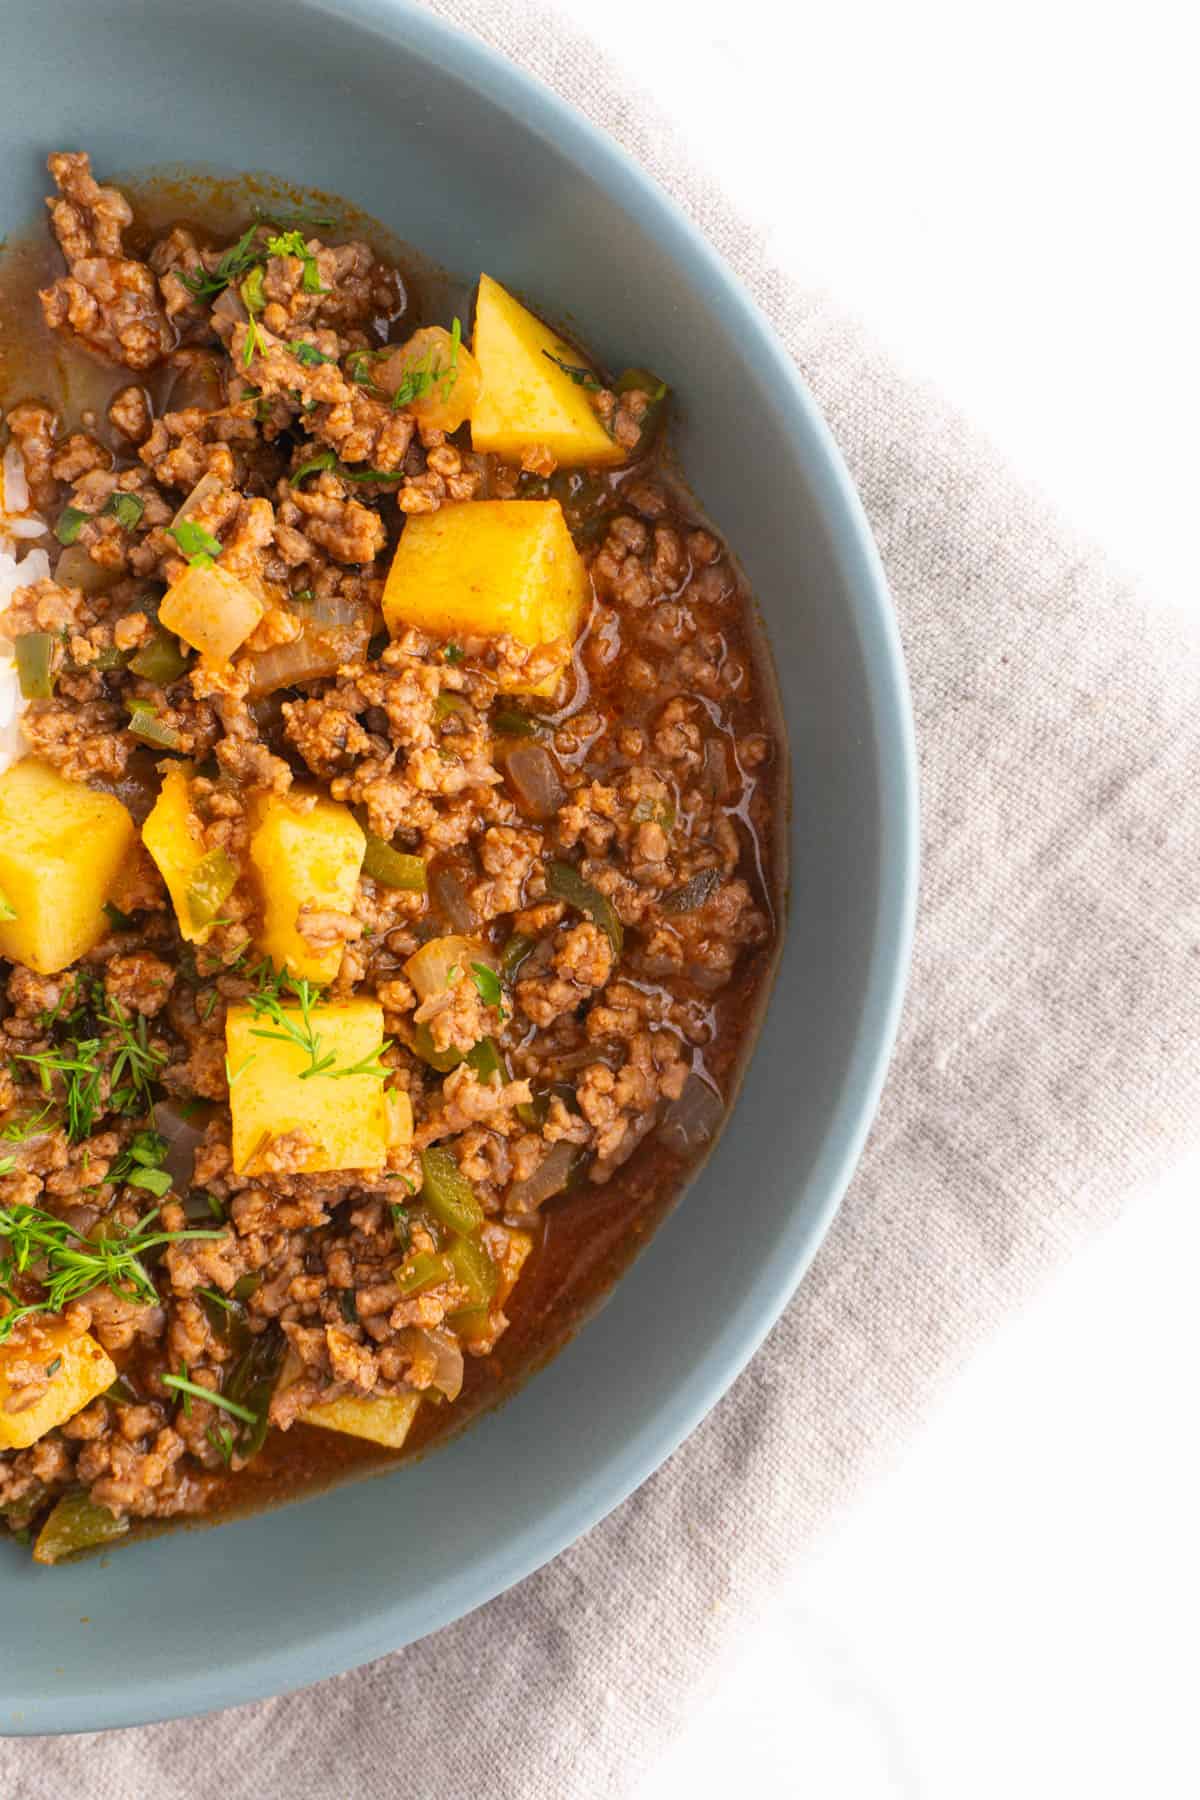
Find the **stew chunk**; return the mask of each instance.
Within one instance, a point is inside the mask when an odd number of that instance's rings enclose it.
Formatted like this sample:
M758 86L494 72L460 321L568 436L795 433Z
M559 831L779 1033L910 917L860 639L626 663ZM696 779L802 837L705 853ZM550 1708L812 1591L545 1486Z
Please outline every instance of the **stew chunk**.
M92 948L109 927L102 907L137 834L128 810L116 799L69 780L33 758L25 758L0 775L0 954L43 975L62 971Z
M441 638L512 636L530 648L562 641L565 657L582 624L589 588L587 573L572 541L557 500L487 501L443 507L435 513L416 515L408 519L389 574L383 602L386 621L393 636L407 623ZM553 691L557 675L528 689L513 681L513 691Z
M143 842L157 866L170 895L183 939L203 945L210 937L215 910L208 910L203 896L206 891L206 848L200 823L192 810L190 796L191 764L176 762L167 768L158 797L142 828Z
M262 922L258 937L259 948L279 968L320 984L335 979L342 961L344 940L322 943L316 920L332 915L350 915L366 845L366 836L346 806L325 798L293 791L286 795L259 796L253 809L250 857L256 872L262 899Z
M34 1443L53 1428L72 1418L112 1384L118 1371L98 1342L88 1334L76 1335L64 1320L46 1314L25 1321L0 1349L0 1448L22 1449ZM32 1386L27 1385L31 1373L37 1378Z
M395 1396L358 1397L348 1396L311 1406L298 1416L302 1422L366 1439L397 1450L403 1446L420 1404L420 1394L404 1394Z
M220 663L229 659L256 627L265 612L261 599L243 582L220 567L192 566L170 587L161 604L158 617L163 626L200 652L205 661Z
M241 1004L228 1008L226 1035L232 1121L232 1155L236 1173L313 1172L378 1168L384 1164L395 1128L379 1073L357 1072L376 1062L383 1043L381 1005L371 999L350 999L322 1004L283 1003L266 1012Z
M472 441L475 449L519 461L525 450L543 444L562 467L613 465L622 462L626 452L609 434L591 404L590 393L600 384L580 362L580 352L559 337L487 275L480 276L473 345L483 384L472 414Z

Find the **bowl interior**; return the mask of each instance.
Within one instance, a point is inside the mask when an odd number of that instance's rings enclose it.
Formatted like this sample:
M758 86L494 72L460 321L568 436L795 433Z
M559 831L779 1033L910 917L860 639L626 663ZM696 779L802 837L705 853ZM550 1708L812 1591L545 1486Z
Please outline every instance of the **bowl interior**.
M517 72L398 0L159 1L148 32L141 0L9 0L0 81L0 236L38 218L49 149L88 147L100 175L165 163L266 171L347 196L453 272L487 271L537 298L612 362L654 366L680 395L675 442L694 490L741 558L762 606L786 703L792 757L791 916L775 993L737 1111L708 1165L597 1318L509 1404L423 1464L212 1532L182 1532L120 1551L119 1580L109 1559L43 1572L16 1548L0 1553L0 1592L26 1628L0 1643L0 1730L34 1732L128 1723L233 1703L315 1679L405 1643L494 1594L584 1531L666 1455L732 1379L783 1305L840 1197L877 1097L903 979L914 885L912 753L899 650L874 552L845 474L787 359L721 266L651 184L600 135Z

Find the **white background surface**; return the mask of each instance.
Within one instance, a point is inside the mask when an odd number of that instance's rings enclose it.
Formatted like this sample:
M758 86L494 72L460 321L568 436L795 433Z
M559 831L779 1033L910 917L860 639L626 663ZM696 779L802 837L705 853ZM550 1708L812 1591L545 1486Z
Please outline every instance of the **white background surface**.
M946 390L1070 516L1172 605L1200 606L1196 569L1197 419L1200 415L1196 64L1184 5L920 0L841 0L815 8L753 0L557 0L643 82L801 280L836 293L911 372ZM822 1800L1171 1800L1200 1794L1195 1730L1198 1608L1196 1410L1200 1156L1136 1199L1121 1223L1063 1274L966 1370L901 1460L802 1567L752 1634L734 1646L683 1736L644 1777L633 1800L708 1800L749 1791Z

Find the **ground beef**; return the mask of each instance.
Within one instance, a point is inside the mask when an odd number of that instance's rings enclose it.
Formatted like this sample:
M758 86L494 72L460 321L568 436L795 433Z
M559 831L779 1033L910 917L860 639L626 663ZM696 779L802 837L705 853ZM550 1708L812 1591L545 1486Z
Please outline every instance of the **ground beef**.
M693 1072L725 1086L773 929L760 863L770 845L772 751L745 639L741 589L726 551L650 455L658 394L600 388L589 399L629 462L602 473L561 469L544 443L511 462L474 452L466 429L447 435L372 383L375 350L410 333L403 280L369 248L259 221L219 242L176 224L139 260L125 197L94 181L85 155L54 156L52 221L67 269L42 295L47 321L67 339L130 371L99 418L62 419L36 401L7 412L36 506L52 521L74 509L72 563L14 595L5 628L54 638L54 693L23 714L31 749L70 778L120 793L141 822L158 790L163 752L129 731L131 701L149 705L185 768L196 851L227 856L236 876L204 941L184 941L161 875L140 845L113 891L106 932L75 968L50 976L13 966L0 999L0 1115L30 1124L0 1160L0 1206L38 1206L72 1232L98 1239L148 1219L173 1238L145 1259L151 1286L98 1285L66 1307L69 1329L91 1332L119 1364L122 1383L26 1451L0 1453L0 1514L21 1530L70 1485L135 1519L202 1511L224 1500L254 1452L233 1414L172 1386L178 1374L219 1395L258 1357L268 1370L270 1426L290 1433L309 1406L340 1397L455 1396L521 1313L526 1279L500 1304L525 1239L552 1208L557 1242L571 1242L574 1186L607 1183L644 1145ZM261 959L262 887L248 850L266 795L338 801L388 847L425 863L424 884L391 887L378 845L337 905L314 892L290 920L307 952L341 957L324 1002L375 996L384 1016L378 1070L395 1135L379 1168L309 1172L316 1138L303 1120L264 1134L242 1171L233 1168L226 1020L230 1006L267 997L278 978ZM529 646L515 637L384 630L381 605L392 552L407 518L478 498L557 499L590 573L591 605L580 639ZM181 505L193 529L218 541L221 567L260 596L263 616L229 663L165 655L157 604L196 553L175 531ZM479 1235L505 1288L482 1306L432 1193L441 1155L469 1184L485 1220ZM546 748L564 797L551 818L533 814L507 758L522 740ZM52 1381L35 1333L7 1359L11 1406L32 1406ZM431 993L408 964L421 945L450 934L469 941ZM320 640L320 673L274 691L263 668ZM82 1121L68 1053L87 1044L95 1072ZM164 1186L156 1126L173 1138ZM582 1269L594 1252L582 1233L570 1253ZM603 1201L620 1218L621 1177Z
M49 202L54 230L70 270L41 295L46 320L51 329L68 330L90 349L136 370L146 370L158 363L174 343L174 334L161 306L155 277L147 265L123 256L122 234L133 218L128 203L117 189L101 187L92 178L88 157L80 152L52 155L47 162L61 197Z

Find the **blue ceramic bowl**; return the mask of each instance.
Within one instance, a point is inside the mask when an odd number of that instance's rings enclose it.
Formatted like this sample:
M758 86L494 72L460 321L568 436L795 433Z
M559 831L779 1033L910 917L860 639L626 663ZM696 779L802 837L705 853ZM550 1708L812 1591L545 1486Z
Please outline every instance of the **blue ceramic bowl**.
M888 593L861 508L830 437L783 349L722 263L664 195L606 138L521 72L398 0L21 0L7 0L0 77L0 236L39 217L49 149L88 147L101 174L168 162L269 171L346 196L453 271L487 271L536 297L611 363L632 359L658 369L681 398L675 441L695 491L741 557L761 604L784 696L792 751L791 916L773 999L737 1110L706 1168L599 1314L511 1403L422 1464L211 1532L181 1532L54 1572L34 1567L17 1547L0 1552L0 1605L22 1628L0 1634L0 1731L55 1732L136 1723L224 1706L310 1682L411 1642L497 1594L593 1526L675 1448L735 1378L792 1294L841 1198L877 1102L902 994L914 907L917 836L914 755L902 660ZM739 1251L727 1254L730 1207L736 1212Z

